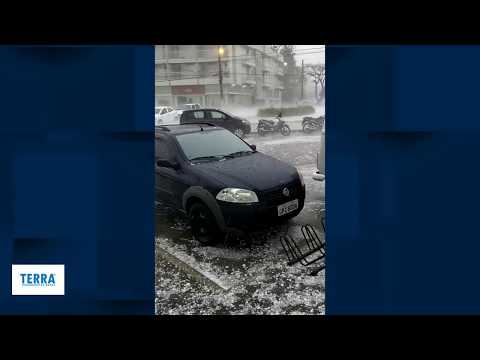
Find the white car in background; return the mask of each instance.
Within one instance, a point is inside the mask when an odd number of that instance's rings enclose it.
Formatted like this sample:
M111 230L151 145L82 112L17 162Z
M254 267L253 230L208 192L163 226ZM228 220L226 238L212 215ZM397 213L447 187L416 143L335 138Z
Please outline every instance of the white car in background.
M166 106L155 107L155 125L157 126L163 124L170 124L178 122L179 117L178 116L176 111L172 107Z
M201 105L197 103L190 103L192 104L187 104L179 105L177 108L177 110L196 110L201 109Z
M200 104L196 103L188 103L190 104L186 104L178 105L175 111L177 115L178 122L184 110L198 110L202 108Z
M324 181L325 179L325 120L322 127L322 130L320 142L320 150L317 154L317 171L313 174L313 179L319 181Z

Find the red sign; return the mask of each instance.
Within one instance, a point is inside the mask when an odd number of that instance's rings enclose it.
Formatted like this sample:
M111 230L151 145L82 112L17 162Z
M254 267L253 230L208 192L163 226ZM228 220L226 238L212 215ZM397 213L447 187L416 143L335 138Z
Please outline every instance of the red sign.
M175 95L201 95L205 94L205 86L203 85L183 85L179 86L172 86L172 94Z

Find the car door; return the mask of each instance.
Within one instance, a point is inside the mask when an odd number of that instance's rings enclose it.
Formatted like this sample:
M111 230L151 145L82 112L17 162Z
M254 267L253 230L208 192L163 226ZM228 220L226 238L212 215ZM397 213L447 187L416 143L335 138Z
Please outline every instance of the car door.
M215 110L210 110L208 111L207 112L207 121L212 123L220 127L226 128L228 129L229 127L227 115L219 111Z
M169 123L178 123L177 114L174 108L169 107Z
M207 120L206 121L205 111L201 110L190 110L183 113L185 120L184 122L189 123L202 122L206 122Z
M177 175L175 170L171 168L163 167L158 166L157 161L162 160L175 161L175 155L171 145L167 140L165 136L160 136L156 138L155 145L155 195L156 201L163 202L171 205L175 205L175 179Z
M173 113L171 108L170 107L166 107L164 110L163 121L164 119L164 124L171 124L173 120Z

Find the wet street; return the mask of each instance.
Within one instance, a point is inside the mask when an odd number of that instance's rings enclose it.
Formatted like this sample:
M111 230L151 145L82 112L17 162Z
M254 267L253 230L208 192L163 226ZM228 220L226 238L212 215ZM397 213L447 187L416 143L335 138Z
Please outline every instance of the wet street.
M299 265L287 266L287 258L279 240L280 235L286 232L296 239L301 238L300 225L311 224L322 239L324 234L320 224L320 211L325 208L325 183L312 180L321 136L319 132L309 135L293 131L291 136L285 137L280 135L261 137L253 134L244 139L249 143L257 145L257 150L294 165L303 174L306 185L306 193L305 206L301 213L284 225L270 228L258 233L250 246L232 239L214 247L202 246L193 239L186 219L173 211L157 205L155 250L156 264L156 293L155 308L157 314L325 314L325 270L321 271L317 276L311 276L309 272L317 266L310 268Z

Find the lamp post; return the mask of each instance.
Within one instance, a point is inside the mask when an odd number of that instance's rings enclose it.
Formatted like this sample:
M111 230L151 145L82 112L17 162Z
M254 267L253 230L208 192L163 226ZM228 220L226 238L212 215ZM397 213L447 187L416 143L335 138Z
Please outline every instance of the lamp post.
M224 54L224 49L222 46L218 46L218 56L219 76L219 81L220 95L222 106L224 101L223 86L223 75L222 71L221 58Z

